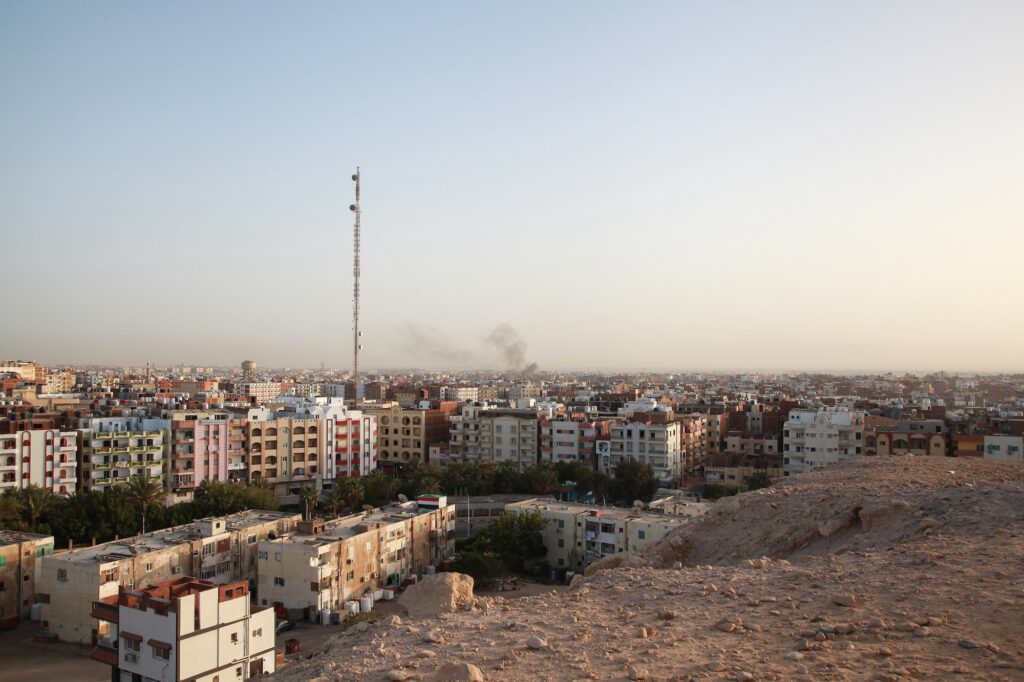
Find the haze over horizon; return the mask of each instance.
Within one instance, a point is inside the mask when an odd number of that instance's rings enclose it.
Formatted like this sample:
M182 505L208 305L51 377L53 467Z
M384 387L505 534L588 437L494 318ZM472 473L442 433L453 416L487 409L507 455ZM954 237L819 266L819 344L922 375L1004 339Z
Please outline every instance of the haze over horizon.
M52 363L233 365L249 357L263 367L348 367L351 361L352 171L363 170L362 367L503 368L512 361L489 337L506 324L524 346L520 362L546 369L1023 371L1024 223L1024 5L1018 2L714 3L413 4L268 3L166 4L11 2L0 7L0 231L7 296L0 355Z

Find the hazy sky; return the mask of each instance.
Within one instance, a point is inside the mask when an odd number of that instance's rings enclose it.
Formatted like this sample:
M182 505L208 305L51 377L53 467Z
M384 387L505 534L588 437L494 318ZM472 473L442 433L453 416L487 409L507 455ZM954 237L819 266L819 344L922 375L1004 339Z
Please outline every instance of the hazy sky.
M233 364L250 357L262 365L349 366L351 350L351 172L363 168L363 366L501 366L486 338L501 323L517 329L540 368L1023 369L1024 349L1024 1L892 2L372 2L286 3L8 2L0 4L0 238L4 308L0 320L0 355L58 362Z

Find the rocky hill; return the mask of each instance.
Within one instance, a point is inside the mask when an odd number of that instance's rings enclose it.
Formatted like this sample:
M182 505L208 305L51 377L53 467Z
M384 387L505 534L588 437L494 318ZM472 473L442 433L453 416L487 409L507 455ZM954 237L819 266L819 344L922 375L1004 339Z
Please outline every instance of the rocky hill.
M477 597L467 609L465 597L451 601L454 611L427 618L393 618L342 633L309 658L286 666L274 678L287 681L483 679L494 680L893 680L909 679L1024 680L1024 465L975 460L916 458L871 458L786 480L772 487L719 501L708 516L692 523L654 548L652 554L577 580L572 587L523 598Z

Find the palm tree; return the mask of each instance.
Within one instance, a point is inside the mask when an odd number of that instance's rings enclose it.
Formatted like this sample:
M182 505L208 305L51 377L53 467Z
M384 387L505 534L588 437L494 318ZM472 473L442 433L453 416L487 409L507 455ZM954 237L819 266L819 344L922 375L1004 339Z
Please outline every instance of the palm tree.
M151 507L162 502L164 491L158 479L150 477L148 473L133 475L127 483L125 492L127 497L140 511L142 518L142 533L146 533L146 515Z
M29 486L21 491L21 498L22 508L29 514L30 526L29 531L35 531L39 518L47 513L52 507L54 503L54 497L51 491L34 484L30 484Z
M17 493L9 490L8 492L0 495L0 528L15 529L19 529L22 524L22 519L23 505Z
M341 478L334 481L334 490L340 493L345 507L354 508L363 500L364 494L364 488L361 480L357 478Z
M303 487L302 491L300 493L300 502L304 505L306 512L306 519L310 519L311 511L315 510L319 496L318 492L315 487L308 485Z

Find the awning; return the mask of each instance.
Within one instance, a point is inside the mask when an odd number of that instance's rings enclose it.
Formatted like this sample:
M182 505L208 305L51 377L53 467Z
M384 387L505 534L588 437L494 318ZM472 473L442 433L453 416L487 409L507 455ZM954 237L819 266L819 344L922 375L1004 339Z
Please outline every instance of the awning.
M125 631L121 631L119 634L120 638L131 641L140 642L144 638L140 635Z
M154 648L159 649L166 650L170 650L172 647L172 645L168 643L153 639L149 639L148 644Z

